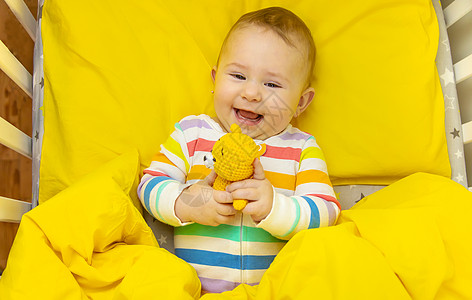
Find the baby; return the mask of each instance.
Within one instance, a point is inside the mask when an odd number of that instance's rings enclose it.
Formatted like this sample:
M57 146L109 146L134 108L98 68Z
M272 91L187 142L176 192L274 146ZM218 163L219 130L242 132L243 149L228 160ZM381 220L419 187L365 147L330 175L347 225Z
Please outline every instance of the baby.
M314 90L310 85L315 56L315 47L310 31L299 17L284 8L272 7L244 14L232 27L223 43L217 63L211 72L214 83L214 104L216 116L212 117L206 115L188 116L175 125L175 129L145 172L137 192L147 211L159 220L175 227L175 254L195 267L201 281L203 292L222 292L232 289L241 283L258 284L263 274L288 239L301 230L331 225L336 222L340 209L327 173L326 163L314 137L291 126L290 121L301 114L308 106L314 97ZM204 157L209 154L215 142L229 131L234 122L257 143L266 145L266 151L260 158L254 160L254 173L252 178L230 184L225 191L217 191L212 188L216 175L204 166ZM245 199L249 202L242 211L236 211L232 205L233 199Z

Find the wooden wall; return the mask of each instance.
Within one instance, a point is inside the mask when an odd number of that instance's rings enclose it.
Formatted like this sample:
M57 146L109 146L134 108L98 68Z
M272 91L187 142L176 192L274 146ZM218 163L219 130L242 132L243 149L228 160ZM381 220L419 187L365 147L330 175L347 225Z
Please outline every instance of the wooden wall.
M0 146L0 196L31 202L32 195L31 160L1 145ZM0 116L14 125L30 136L32 132L32 101L22 90L0 70ZM26 68L32 75L33 69L33 51L34 43L10 10L4 1L0 0L0 38L9 49ZM6 264L8 254L19 224L0 223L0 269L3 270ZM35 18L36 17L37 5L37 0L24 0Z

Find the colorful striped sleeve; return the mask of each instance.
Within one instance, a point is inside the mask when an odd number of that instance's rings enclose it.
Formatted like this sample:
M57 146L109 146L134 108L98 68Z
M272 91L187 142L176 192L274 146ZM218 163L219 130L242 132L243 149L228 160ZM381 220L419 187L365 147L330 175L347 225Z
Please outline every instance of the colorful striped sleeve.
M161 151L155 155L149 168L144 170L144 174L138 187L138 196L146 210L153 216L160 221L173 226L178 226L187 225L180 221L175 214L175 201L184 189L189 185L185 183L189 167L188 160L186 154L187 148L179 145L186 145L184 133L177 122L174 131L163 145L161 145Z
M333 225L336 221L340 211L340 206L337 200L327 172L327 169L323 154L312 136L306 142L301 153L299 167L296 176L296 188L293 196L288 196L278 193L274 190L274 197L272 210L266 218L260 222L257 226L263 228L277 238L288 240L296 233L304 229L315 228Z

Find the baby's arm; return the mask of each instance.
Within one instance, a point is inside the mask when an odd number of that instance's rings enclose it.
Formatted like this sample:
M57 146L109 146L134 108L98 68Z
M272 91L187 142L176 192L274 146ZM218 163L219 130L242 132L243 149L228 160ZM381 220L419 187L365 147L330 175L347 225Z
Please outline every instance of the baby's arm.
M154 157L150 167L144 170L144 174L138 187L138 196L146 210L154 217L160 221L173 226L179 226L184 225L174 213L174 203L177 198L188 185L184 183L186 175L183 171L167 158L168 157L161 152Z
M154 157L150 167L145 170L138 189L138 195L143 205L150 214L162 222L175 226L179 226L194 222L207 225L216 225L230 222L235 213L231 205L232 199L230 193L223 191L214 191L211 186L215 177L214 173L205 179L192 185L186 184L187 175L191 166L186 141L195 139L194 136L187 137L179 124L176 124L174 131L161 147L161 151Z
M302 150L298 171L296 175L296 189L294 195L290 197L275 192L272 211L267 218L259 223L258 226L263 228L275 236L282 239L289 239L296 233L304 229L322 227L334 225L340 212L340 208L327 172L327 167L321 150L316 143L315 139L312 136L305 144Z
M225 191L216 191L212 187L216 174L213 172L205 179L191 185L184 184L185 176L164 154L159 153L149 168L144 171L145 173L138 188L138 194L141 201L146 210L157 219L172 226L179 226L187 224L191 222L196 222L201 224L214 226L225 223L230 223L233 219L236 212L232 205L232 199L231 194ZM174 176L169 176L170 172Z

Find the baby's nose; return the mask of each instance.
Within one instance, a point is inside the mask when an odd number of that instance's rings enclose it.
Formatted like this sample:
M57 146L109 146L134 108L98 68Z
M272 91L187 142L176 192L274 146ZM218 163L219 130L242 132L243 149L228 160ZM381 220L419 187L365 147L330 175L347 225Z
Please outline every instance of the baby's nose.
M261 93L260 87L258 83L251 80L247 80L244 86L242 93L242 97L248 101L261 101L262 98Z

